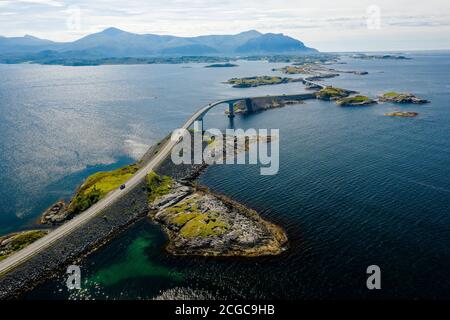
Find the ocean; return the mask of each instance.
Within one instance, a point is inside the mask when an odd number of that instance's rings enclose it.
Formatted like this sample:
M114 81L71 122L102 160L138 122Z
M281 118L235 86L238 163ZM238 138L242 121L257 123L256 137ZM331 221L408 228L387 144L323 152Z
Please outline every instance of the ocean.
M72 299L234 298L327 299L360 298L449 298L450 240L450 52L413 52L410 60L358 60L346 58L333 67L340 70L365 70L369 75L344 74L324 82L374 97L386 91L407 91L432 101L425 105L394 105L390 103L358 108L341 108L330 102L309 100L305 103L234 118L234 128L280 128L280 169L276 176L261 176L257 165L220 165L209 167L198 181L214 191L231 197L260 212L263 217L285 228L290 241L289 249L280 256L248 259L171 257L164 252L165 237L160 228L149 221L140 221L81 262L83 289L75 292L66 290L64 274L37 287L25 298ZM148 147L182 124L197 109L207 103L227 97L306 92L301 82L245 89L232 88L223 82L233 77L281 74L271 70L287 64L240 61L237 68L204 68L204 64L75 67L28 65L0 65L2 80L0 84L0 157L1 192L0 205L0 232L4 233L33 227L39 214L59 198L68 198L87 175L100 170L109 170L137 160ZM211 111L205 118L205 127L224 129L231 125L224 113L225 106ZM382 290L371 291L366 288L367 266L380 265L382 276ZM417 118L384 117L384 113L397 110L420 112Z

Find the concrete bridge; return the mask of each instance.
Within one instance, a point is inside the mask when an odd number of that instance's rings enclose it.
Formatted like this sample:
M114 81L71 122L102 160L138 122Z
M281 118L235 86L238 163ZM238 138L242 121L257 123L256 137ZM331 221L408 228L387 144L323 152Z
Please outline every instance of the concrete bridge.
M251 97L244 97L221 100L209 104L198 111L186 122L183 128L188 129L196 121L200 121L201 125L201 129L203 130L203 119L206 114L213 108L219 105L225 104L228 105L228 118L235 118L235 112L234 107L236 103L241 102L245 102L245 106L247 111L252 112L254 111L253 101L265 99L274 99L279 101L300 100L312 99L315 98L314 93L304 93L302 94L293 94L271 95ZM323 87L325 86L319 84L313 83L315 85Z

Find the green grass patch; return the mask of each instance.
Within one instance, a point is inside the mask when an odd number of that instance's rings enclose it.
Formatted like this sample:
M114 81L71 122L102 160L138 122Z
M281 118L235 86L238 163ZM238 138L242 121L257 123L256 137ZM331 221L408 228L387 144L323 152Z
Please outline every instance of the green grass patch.
M108 172L98 172L88 177L84 183L79 189L69 204L68 210L73 214L77 214L86 210L101 199L111 191L119 187L132 177L135 172L138 171L138 165L133 164Z
M152 171L146 176L147 182L147 186L146 184L148 195L148 199L149 203L153 202L157 198L170 192L171 187L173 182L172 178L168 176L160 176L156 173Z
M224 222L211 213L206 213L202 214L199 214L186 222L180 231L180 235L186 238L197 237L203 237L219 235L225 232L229 228L228 224Z
M388 98L392 98L396 97L400 95L400 93L395 92L391 91L393 92L388 92L383 94L383 96Z

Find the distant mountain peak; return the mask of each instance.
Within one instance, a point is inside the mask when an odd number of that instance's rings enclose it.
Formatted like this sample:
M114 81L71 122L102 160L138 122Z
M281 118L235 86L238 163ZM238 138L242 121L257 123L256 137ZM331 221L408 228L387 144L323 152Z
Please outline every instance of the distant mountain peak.
M253 30L244 31L239 33L239 35L245 35L254 36L258 36L262 35L262 33L256 30L252 29Z
M115 27L110 27L99 32L91 34L72 42L58 43L44 40L28 35L18 38L0 38L0 54L9 53L13 54L22 53L30 53L37 54L46 50L50 50L56 54L69 55L75 59L113 57L137 57L160 56L196 55L226 55L230 56L248 54L300 54L317 52L316 50L305 46L301 41L284 35L280 33L262 33L256 30L250 30L230 35L207 35L195 37L181 37L164 35L131 33Z
M100 32L100 33L105 34L111 35L115 35L125 33L129 33L127 32L115 27L109 27Z

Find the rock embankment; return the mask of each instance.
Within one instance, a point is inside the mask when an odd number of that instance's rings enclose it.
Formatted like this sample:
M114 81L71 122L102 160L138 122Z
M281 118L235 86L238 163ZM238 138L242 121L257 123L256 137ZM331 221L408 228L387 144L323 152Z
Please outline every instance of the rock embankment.
M50 224L52 225L61 223L68 219L71 213L67 210L67 206L64 200L60 200L57 202L45 211L40 218L39 221L40 224Z

